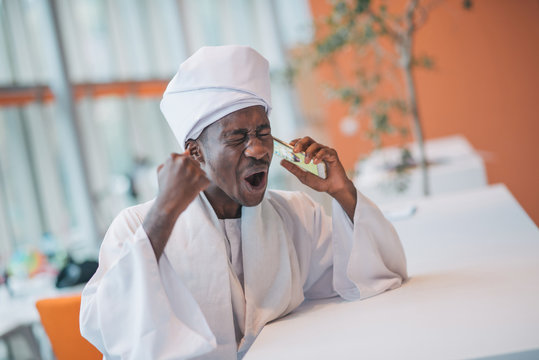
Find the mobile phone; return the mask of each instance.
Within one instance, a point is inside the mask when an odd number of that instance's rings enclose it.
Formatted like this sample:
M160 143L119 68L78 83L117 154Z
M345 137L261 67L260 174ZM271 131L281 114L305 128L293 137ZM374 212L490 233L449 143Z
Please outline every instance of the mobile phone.
M326 166L324 162L320 162L319 164L314 164L312 161L306 165L304 161L305 157L305 153L303 152L294 153L293 146L283 141L273 137L274 145L274 155L291 162L305 171L310 172L324 179L326 178Z

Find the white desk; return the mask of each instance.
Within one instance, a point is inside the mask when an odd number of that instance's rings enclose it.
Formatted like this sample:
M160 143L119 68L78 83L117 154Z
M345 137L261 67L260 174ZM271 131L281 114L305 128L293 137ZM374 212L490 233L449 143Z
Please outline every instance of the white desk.
M410 279L400 288L362 301L346 302L337 298L305 303L292 314L265 327L244 360L279 359L454 359L488 357L505 354L513 354L510 358L539 358L539 230L504 186L498 185L464 193L445 195L418 201L418 212L411 218L395 222L407 255Z

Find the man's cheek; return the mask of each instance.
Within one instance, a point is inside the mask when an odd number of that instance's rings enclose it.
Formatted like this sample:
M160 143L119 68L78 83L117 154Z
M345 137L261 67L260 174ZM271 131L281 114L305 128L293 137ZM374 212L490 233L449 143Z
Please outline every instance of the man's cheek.
M220 169L221 171L216 175L224 177L221 179L226 183L230 183L236 181L237 174L238 170L236 165L231 157L225 155L221 157Z
M225 153L221 158L221 168L226 172L230 172L231 170L235 170L234 162L231 156L227 156Z

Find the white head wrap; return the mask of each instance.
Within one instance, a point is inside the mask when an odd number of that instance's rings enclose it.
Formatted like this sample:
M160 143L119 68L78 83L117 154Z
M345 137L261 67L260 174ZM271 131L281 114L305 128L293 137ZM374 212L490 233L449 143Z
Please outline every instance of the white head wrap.
M185 141L189 139L197 139L203 129L227 115L240 109L256 105L261 105L265 107L268 117L271 110L271 99L269 69L269 64L267 60L252 48L245 46L218 46L214 47L202 47L190 57L181 64L179 70L167 86L160 104L161 110L173 132L181 148L184 149Z

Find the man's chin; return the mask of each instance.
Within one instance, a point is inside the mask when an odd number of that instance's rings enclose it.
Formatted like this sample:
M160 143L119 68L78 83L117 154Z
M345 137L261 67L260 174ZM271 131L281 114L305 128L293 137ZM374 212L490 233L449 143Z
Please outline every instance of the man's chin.
M265 189L256 194L247 194L247 196L243 196L240 202L241 205L244 206L248 207L252 207L256 206L260 204L264 198L266 190L266 188L263 188Z

